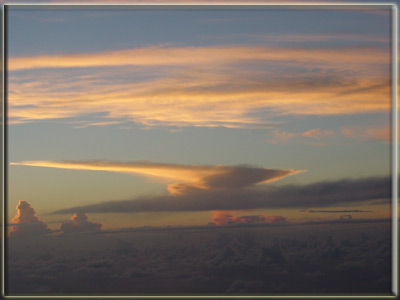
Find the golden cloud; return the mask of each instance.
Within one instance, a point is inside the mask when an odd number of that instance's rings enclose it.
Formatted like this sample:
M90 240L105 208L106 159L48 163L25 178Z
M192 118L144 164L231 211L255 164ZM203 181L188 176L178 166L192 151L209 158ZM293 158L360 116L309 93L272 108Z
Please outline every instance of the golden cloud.
M347 48L335 49L302 49L259 47L193 47L173 48L153 47L85 54L9 58L9 71L21 70L23 74L9 76L9 120L11 124L44 120L87 116L88 112L102 114L106 120L90 120L81 126L116 124L122 121L130 121L147 126L179 126L246 128L269 128L275 125L269 121L271 116L290 114L297 115L329 115L386 112L391 108L391 84L386 71L390 64L390 55L378 48L359 49ZM33 78L26 69L44 68ZM299 72L299 68L317 68L317 71ZM88 68L78 74L73 71L76 67ZM125 66L136 66L141 68L126 70ZM104 67L93 74L92 67ZM122 78L132 78L131 82L123 82ZM64 68L56 73L52 68ZM112 82L106 77L114 74ZM263 68L253 66L255 62Z
M248 187L256 184L274 181L287 176L305 172L305 170L287 169L270 169L247 166L227 166L217 165L213 166L205 165L189 165L167 164L148 162L128 162L92 161L26 161L22 162L11 162L10 165L31 166L78 170L86 170L105 171L123 173L128 173L162 178L179 182L168 185L168 191L172 194L184 194L194 190L211 190L238 189Z
M179 48L154 46L150 47L82 54L48 55L25 57L10 57L8 60L8 70L12 71L25 69L44 68L73 68L111 66L167 66L176 65L183 66L192 65L225 64L234 62L259 60L266 61L285 61L289 58L291 62L322 64L333 66L337 64L348 64L352 65L363 64L381 64L390 62L390 57L387 53L376 48L354 48L338 49L307 49L295 48L219 46L221 47L185 47Z

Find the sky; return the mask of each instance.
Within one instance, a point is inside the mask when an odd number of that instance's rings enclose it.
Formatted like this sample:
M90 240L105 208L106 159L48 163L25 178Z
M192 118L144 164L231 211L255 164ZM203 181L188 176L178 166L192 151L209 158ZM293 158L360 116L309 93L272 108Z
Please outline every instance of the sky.
M180 226L258 222L265 223L323 221L336 220L349 215L353 219L377 219L391 216L391 132L391 9L271 8L140 7L47 7L11 6L7 8L8 152L8 211L9 221L19 211L13 221L18 223L25 210L29 221L40 222L36 215L52 229L84 226L90 229L153 226Z

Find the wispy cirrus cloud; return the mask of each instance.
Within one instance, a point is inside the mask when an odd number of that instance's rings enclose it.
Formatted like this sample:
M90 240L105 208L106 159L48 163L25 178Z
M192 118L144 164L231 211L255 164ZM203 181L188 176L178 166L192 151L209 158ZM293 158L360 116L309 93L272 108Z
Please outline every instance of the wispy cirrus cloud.
M106 121L102 122L94 122L90 123L80 124L81 122L78 123L79 124L73 127L75 128L84 128L92 126L104 126L116 124L120 124L123 122L117 121Z
M364 127L356 126L345 127L347 126L341 128L341 134L349 138L354 139L359 141L378 140L384 143L390 143L392 140L392 128L389 126L368 126ZM398 133L400 137L400 132L398 132Z
M315 128L317 129L312 129L307 131L301 132L287 132L278 130L274 130L272 134L273 138L268 141L272 143L288 142L288 141L293 139L294 138L299 138L316 139L324 137L330 137L334 135L335 135L334 131L330 130Z
M115 120L130 121L147 126L179 126L246 128L270 128L276 125L270 118L282 115L328 115L385 112L390 110L390 82L386 72L390 64L390 55L380 48L356 48L322 49L227 46L209 47L153 47L79 54L9 58L9 123L14 124L50 119L57 119L88 116L88 112L103 114L102 120L90 120L87 124L106 124ZM33 78L29 73L31 69L38 69ZM111 85L109 78L113 78Z
M202 165L188 165L166 164L150 162L122 162L100 161L26 161L22 162L11 162L10 165L45 167L65 169L81 170L104 171L135 174L161 178L171 181L175 181L175 183L169 184L167 188L172 195L185 194L200 190L225 190L229 189L234 190L240 189L262 183L275 181L287 176L305 172L305 170L287 169L271 169L248 166L228 166L218 165L214 166Z
M361 48L327 49L288 48L252 46L254 47L232 46L200 47L180 47L182 48L152 46L151 47L90 53L55 55L48 55L25 57L10 57L8 60L8 70L10 71L40 68L75 68L90 67L113 66L177 66L200 65L216 63L218 64L239 63L242 61L278 61L282 62L287 61L289 57L291 63L302 63L323 64L329 66L333 66L337 64L359 65L362 64L381 64L390 63L390 56L386 52L379 48Z

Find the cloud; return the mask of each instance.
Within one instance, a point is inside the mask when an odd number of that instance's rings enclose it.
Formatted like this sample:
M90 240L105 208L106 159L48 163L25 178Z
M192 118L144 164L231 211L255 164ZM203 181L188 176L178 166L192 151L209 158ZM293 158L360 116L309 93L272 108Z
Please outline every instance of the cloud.
M11 221L13 225L12 227L13 231L10 232L10 236L25 236L40 235L44 235L52 231L48 228L46 224L37 217L35 211L29 203L20 199L16 208L17 209L17 213Z
M83 213L81 212L77 212L79 213L76 213L72 216L70 221L64 222L61 226L61 231L66 234L69 233L90 232L96 231L100 231L104 224L100 223L95 223L88 221L88 217Z
M86 124L114 124L115 120L123 122L130 121L147 127L160 126L191 127L262 128L272 128L277 125L270 120L275 116L288 115L328 115L388 112L391 108L391 88L389 75L390 59L387 51L377 48L360 48L321 49L225 46L203 47L154 47L106 52L17 58L10 58L10 68L8 93L9 123L16 124L51 119L86 117ZM94 121L89 113L102 115ZM44 68L33 72L26 68ZM79 69L75 67L89 67Z
M112 212L139 212L162 211L203 211L218 210L223 211L265 208L303 208L326 207L366 202L380 199L377 203L390 203L391 194L391 177L371 177L359 179L347 179L336 181L326 181L305 185L289 185L277 187L258 187L236 190L198 190L182 195L169 195L149 197L140 197L132 200L114 201L64 209L53 212L61 214L75 212L97 212L101 213Z
M392 141L392 128L389 126L373 126L361 127L354 126L350 127L341 127L341 133L348 138L355 139L360 141L377 140L381 141L385 143L388 143ZM400 130L399 135L400 137Z
M323 137L327 137L335 135L334 131L330 130L324 130L317 128L316 129L312 129L304 132L296 132L294 133L277 130L274 130L272 134L274 138L268 141L272 143L286 142L294 138L298 138L317 139Z
M388 63L391 59L386 52L376 48L349 48L338 50L295 48L261 47L220 46L198 47L167 47L153 46L149 47L89 53L56 55L46 55L26 57L10 57L8 60L8 70L12 71L25 69L48 68L75 68L90 67L113 66L156 66L187 65L224 64L234 62L259 60L266 61L286 61L289 57L291 61L305 63L321 63L332 66L338 63L343 64L343 63L352 65L361 63L376 64Z
M312 138L318 138L324 136L330 136L334 134L335 133L331 130L322 130L318 128L316 129L314 129L301 133L301 136Z
M212 224L219 225L224 225L230 223L234 221L234 218L231 212L227 211L214 211L213 214Z
M219 225L235 224L239 224L270 223L286 223L287 221L285 217L279 216L256 215L244 216L234 217L231 212L227 211L213 211L213 215L212 224Z
M123 162L101 161L26 161L18 163L12 162L9 165L37 166L66 169L108 171L112 172L127 173L143 175L154 177L158 177L180 182L167 185L167 189L172 195L185 194L200 190L223 190L232 189L236 190L262 183L271 182L287 176L305 172L305 170L285 169L271 169L248 166L226 166L218 165L214 166L202 165L189 165L167 164L148 162Z
M216 227L205 227L202 231L192 227L166 228L161 232L155 229L141 232L120 232L112 236L100 234L82 237L72 236L67 238L51 237L40 241L18 240L7 244L8 291L12 294L52 293L61 295L68 293L114 293L120 290L130 294L184 294L190 292L202 294L219 293L226 291L266 294L272 290L282 293L339 293L352 292L379 293L390 293L391 263L391 243L392 239L390 221L353 226L352 221L347 223L345 231L341 223L300 226L277 226L272 230L267 225L238 230L234 226ZM378 288L375 284L384 276L388 278L386 283ZM132 284L133 280L143 284ZM350 264L362 264L355 267Z
M107 121L103 122L94 122L81 125L78 125L73 128L85 128L91 126L103 126L116 124L120 124L123 122L117 121Z

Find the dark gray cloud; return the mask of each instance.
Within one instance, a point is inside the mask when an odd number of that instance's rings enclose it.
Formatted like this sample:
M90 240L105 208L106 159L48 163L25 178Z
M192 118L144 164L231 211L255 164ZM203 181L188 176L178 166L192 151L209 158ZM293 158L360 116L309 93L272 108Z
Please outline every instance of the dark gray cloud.
M388 203L391 196L391 177L374 177L358 179L346 179L338 181L325 181L302 186L298 185L289 185L278 187L264 187L235 190L218 190L204 191L194 190L190 193L182 195L169 195L149 197L142 197L131 200L113 201L84 206L63 209L53 212L59 214L79 212L135 212L158 211L198 211L221 210L235 210L265 208L303 208L326 207L338 205L344 205L376 200L380 203Z

